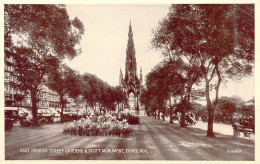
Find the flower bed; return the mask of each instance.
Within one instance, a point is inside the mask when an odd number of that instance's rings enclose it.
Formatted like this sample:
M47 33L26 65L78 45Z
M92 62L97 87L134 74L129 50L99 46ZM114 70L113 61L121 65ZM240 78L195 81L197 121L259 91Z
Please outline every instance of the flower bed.
M66 134L82 136L101 136L116 135L118 136L123 135L127 135L133 132L133 128L132 127L128 125L127 119L123 119L122 121L117 120L116 117L109 115L99 115L101 116L96 116L85 118L87 119L82 118L81 120L76 121L76 120L72 123L66 123L64 124L63 133Z

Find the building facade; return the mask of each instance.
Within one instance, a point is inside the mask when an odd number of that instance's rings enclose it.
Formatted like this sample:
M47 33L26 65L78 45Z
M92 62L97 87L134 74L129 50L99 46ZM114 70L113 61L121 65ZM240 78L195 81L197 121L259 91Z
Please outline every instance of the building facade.
M26 99L27 97L25 91L21 91L18 87L18 82L16 77L14 73L14 69L13 65L14 61L13 57L10 55L5 55L5 59L4 76L4 90L5 102L5 106L9 107L13 107L18 106L16 107L23 106L29 106L28 102Z
M5 109L6 117L10 117L10 115L20 115L24 114L28 115L32 115L32 111L31 110L32 106L31 99L29 92L30 91L23 91L19 89L19 83L16 77L15 73L14 64L14 60L12 55L5 54L4 81L4 87L5 105ZM54 114L59 117L61 110L61 105L59 100L60 98L58 94L54 91L50 89L46 86L42 84L40 93L38 99L39 97L39 101L37 104L38 110L38 114ZM75 113L81 114L85 111L85 107L84 103L75 104L73 100L67 96L67 103L64 109L64 112L76 114Z

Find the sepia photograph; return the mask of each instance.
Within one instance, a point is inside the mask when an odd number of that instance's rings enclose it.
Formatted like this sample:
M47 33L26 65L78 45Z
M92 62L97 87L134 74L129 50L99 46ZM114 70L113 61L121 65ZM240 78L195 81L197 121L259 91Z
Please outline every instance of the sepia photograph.
M255 19L256 3L246 3L213 4L207 3L163 4L66 4L3 4L4 70L3 127L4 148L3 153L4 161L31 160L94 160L205 161L256 161L255 127Z

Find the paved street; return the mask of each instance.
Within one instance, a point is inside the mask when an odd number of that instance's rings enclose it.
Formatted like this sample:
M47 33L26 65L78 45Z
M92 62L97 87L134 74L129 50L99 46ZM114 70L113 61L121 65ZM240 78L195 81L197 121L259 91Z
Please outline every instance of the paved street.
M83 137L66 135L62 134L63 124L52 124L39 128L25 128L15 127L11 130L5 132L5 151L6 159L22 159L35 160L39 159L64 160L149 160L250 160L254 160L255 141L251 140L218 134L216 138L211 138L205 137L206 131L201 129L189 127L185 128L180 128L178 124L172 124L144 116L141 119L141 125L134 125L134 135L120 137L114 136Z

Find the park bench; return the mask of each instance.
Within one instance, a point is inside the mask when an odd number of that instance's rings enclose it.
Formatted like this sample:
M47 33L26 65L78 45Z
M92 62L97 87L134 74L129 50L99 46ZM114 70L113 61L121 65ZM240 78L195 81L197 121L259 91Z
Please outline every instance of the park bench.
M245 137L249 137L250 139L250 134L254 134L255 132L254 133L254 128L246 126L240 125L233 125L235 124L232 125L234 132L234 136L240 136L240 133L243 133L244 134L243 138Z

